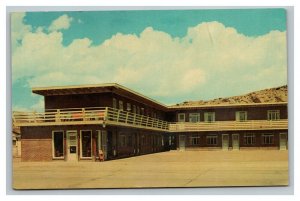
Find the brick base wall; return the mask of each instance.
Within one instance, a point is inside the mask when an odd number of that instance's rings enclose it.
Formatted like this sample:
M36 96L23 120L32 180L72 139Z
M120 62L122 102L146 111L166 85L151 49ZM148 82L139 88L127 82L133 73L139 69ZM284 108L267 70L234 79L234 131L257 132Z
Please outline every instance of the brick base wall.
M24 161L51 161L52 159L52 143L51 139L23 139L22 142L22 147L21 160Z

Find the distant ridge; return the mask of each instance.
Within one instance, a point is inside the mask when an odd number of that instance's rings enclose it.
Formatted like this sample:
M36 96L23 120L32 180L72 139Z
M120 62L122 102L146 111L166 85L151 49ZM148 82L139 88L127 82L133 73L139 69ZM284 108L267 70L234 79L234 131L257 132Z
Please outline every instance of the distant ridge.
M208 105L229 104L238 104L259 103L266 103L283 102L287 102L288 100L288 90L287 85L286 85L278 87L272 88L271 88L253 92L243 95L239 96L235 96L223 98L219 98L211 100L205 101L201 100L197 101L186 101L182 103L176 104L176 106L189 106Z

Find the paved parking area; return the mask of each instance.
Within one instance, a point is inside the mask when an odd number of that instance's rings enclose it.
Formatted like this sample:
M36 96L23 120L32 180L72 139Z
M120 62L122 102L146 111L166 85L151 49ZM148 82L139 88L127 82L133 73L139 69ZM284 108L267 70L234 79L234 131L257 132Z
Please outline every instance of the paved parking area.
M168 187L200 187L223 186L258 186L281 185L288 185L288 151L268 150L250 150L244 151L187 151L183 152L175 151L159 153L117 160L102 162L65 162L61 161L57 162L20 162L15 160L13 164L13 187L16 189L65 189L70 188L74 189L79 188L115 188Z

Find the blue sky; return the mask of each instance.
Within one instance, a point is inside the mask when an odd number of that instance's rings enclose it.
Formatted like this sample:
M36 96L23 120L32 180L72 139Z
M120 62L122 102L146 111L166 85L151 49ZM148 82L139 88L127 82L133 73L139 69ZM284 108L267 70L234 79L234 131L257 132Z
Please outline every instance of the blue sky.
M12 88L14 109L42 109L42 97L31 94L31 87L82 84L94 84L108 82L117 82L166 104L171 104L189 100L205 100L215 98L242 94L255 90L287 84L286 46L285 42L286 32L286 18L284 9L238 9L236 10L197 10L115 11L83 12L38 12L14 13L11 18L12 28L12 65L13 79Z

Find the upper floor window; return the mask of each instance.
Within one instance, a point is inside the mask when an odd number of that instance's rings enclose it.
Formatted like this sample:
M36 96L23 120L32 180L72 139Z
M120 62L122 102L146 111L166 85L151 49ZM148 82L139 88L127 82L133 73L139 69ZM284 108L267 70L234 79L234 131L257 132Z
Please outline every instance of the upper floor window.
M198 113L190 113L189 116L189 122L200 122L200 114Z
M143 108L141 108L141 115L144 115L145 111L145 109Z
M204 115L204 121L207 122L214 122L215 120L215 112L205 112Z
M247 121L247 111L237 111L236 114L236 121Z
M268 114L268 120L279 120L280 118L280 111L278 110L268 110L267 116Z
M127 111L131 111L131 104L129 103L127 103Z
M134 105L132 106L133 112L134 113L136 113L136 106Z
M113 108L115 108L116 110L117 106L117 101L114 97L113 100Z
M123 107L123 101L119 100L119 109L121 110L125 109Z
M136 109L137 109L137 114L140 114L140 107L138 105Z
M185 122L185 113L178 113L178 122Z

